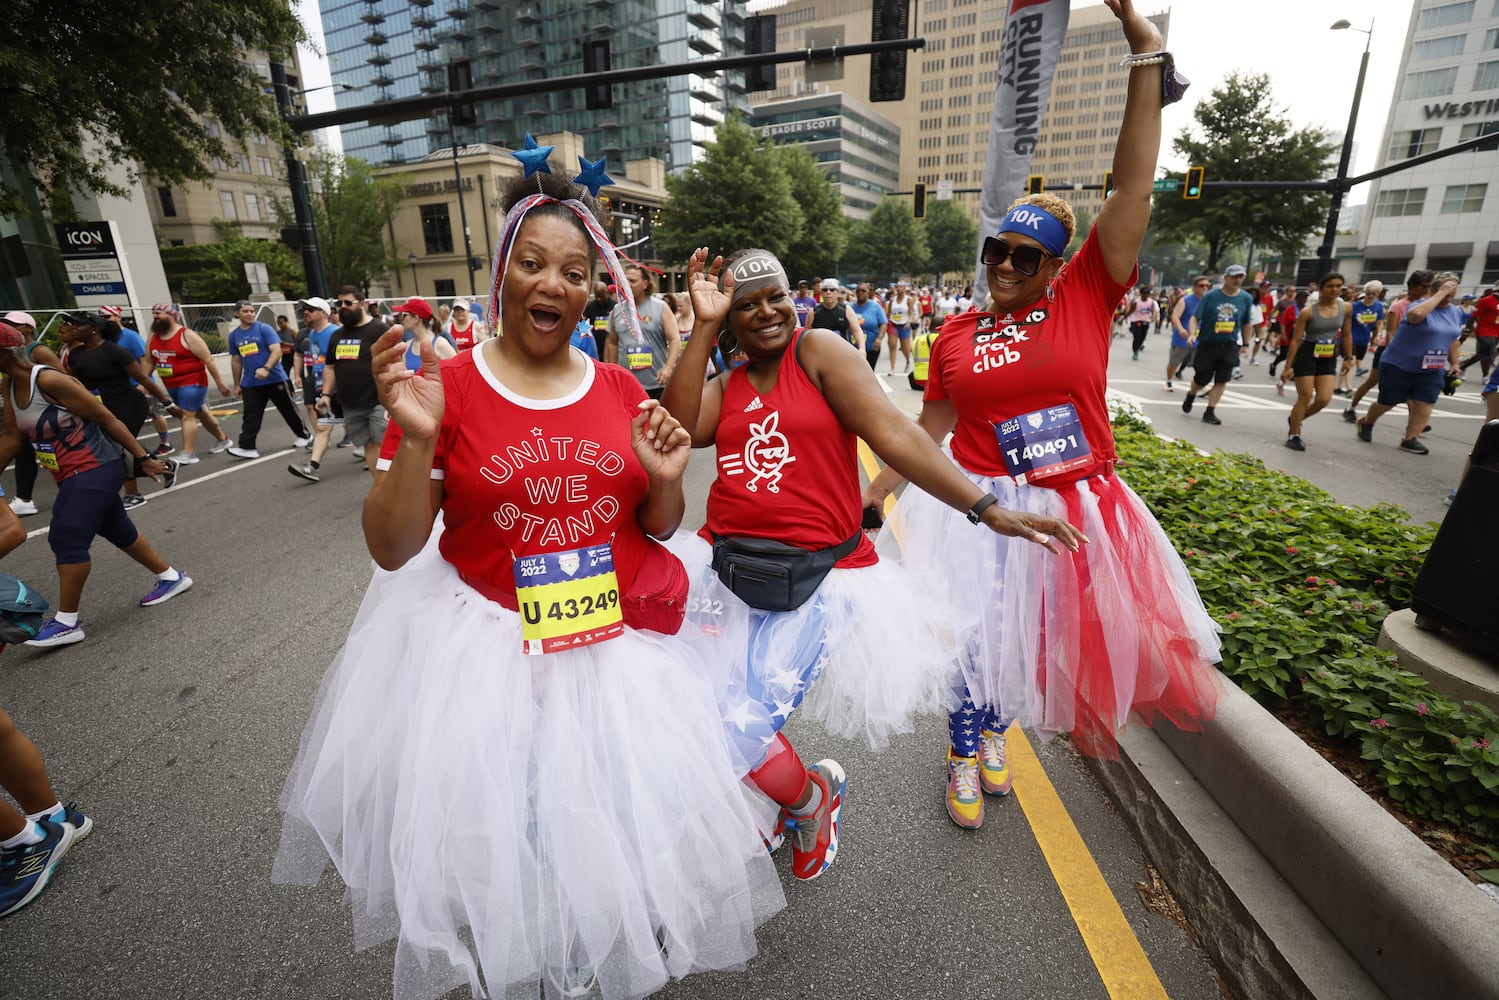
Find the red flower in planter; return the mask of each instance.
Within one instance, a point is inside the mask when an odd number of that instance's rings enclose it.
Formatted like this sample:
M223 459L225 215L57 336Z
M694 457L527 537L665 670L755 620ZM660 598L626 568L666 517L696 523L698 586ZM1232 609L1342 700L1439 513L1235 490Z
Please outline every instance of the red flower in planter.
M1418 715L1423 716L1427 715L1429 711L1427 704L1423 702L1417 704L1416 708L1417 708Z
M1491 745L1489 740L1482 738L1475 738L1473 745L1476 747L1484 749L1488 749Z
M1292 555L1298 554L1299 550L1293 546L1287 546L1285 552Z
M1371 727L1382 730L1388 727L1389 723L1381 717L1376 717L1370 721Z

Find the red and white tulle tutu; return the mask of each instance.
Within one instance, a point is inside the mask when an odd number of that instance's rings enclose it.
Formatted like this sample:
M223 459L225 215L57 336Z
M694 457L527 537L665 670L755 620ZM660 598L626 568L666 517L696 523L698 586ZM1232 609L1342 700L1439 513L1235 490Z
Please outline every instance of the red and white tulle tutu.
M423 553L397 572L376 571L344 648L328 671L282 797L285 823L273 881L316 885L330 858L349 889L358 949L396 938L394 994L402 1000L428 1000L467 984L476 996L551 997L597 976L596 996L635 999L693 971L739 967L756 953L755 928L785 903L728 749L720 712L703 662L679 639L635 630L595 646L542 656L522 655L519 617L469 588L436 550L437 529Z
M711 675L736 765L746 772L761 764L772 739L794 709L819 722L832 734L861 740L873 750L883 749L893 735L912 731L918 714L945 714L959 702L961 679L955 662L960 626L942 595L917 588L898 562L884 558L872 566L831 570L810 600L788 612L766 612L749 607L722 584L711 566L711 545L696 534L680 531L665 543L685 564L692 585L683 637L699 645L701 658L714 664Z
M911 485L904 492L878 540L882 552L897 550L920 586L942 592L961 609L971 628L962 664L974 703L994 707L1002 717L1020 717L1046 736L1069 732L1081 751L1094 756L1117 757L1117 733L1133 709L1150 722L1162 717L1181 728L1194 729L1213 716L1221 680L1213 664L1220 660L1217 627L1207 613L1186 568L1148 508L1114 473L1052 489L964 472L1011 510L1066 519L1092 540L1080 552L1055 555L1033 542L1003 536L969 523L963 515Z

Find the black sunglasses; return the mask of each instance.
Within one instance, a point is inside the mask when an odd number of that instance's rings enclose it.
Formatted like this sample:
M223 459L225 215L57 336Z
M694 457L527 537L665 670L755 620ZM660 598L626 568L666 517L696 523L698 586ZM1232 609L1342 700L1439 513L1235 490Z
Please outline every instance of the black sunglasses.
M987 237L983 243L980 261L987 266L997 266L1009 259L1014 270L1021 275L1029 277L1037 274L1041 265L1047 257L1054 256L1041 248L1029 245L1022 245L1012 249L1007 243L995 237Z

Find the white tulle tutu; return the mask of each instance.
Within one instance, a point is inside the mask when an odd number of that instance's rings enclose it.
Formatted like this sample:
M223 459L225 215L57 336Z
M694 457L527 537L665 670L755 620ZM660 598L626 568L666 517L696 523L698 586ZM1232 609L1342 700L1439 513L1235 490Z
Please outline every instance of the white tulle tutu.
M894 734L912 731L916 715L948 712L961 692L955 655L960 623L940 595L919 590L897 562L883 558L873 566L831 570L813 597L795 611L771 613L749 607L723 585L711 567L711 545L698 535L680 532L666 544L685 564L692 584L687 619L681 634L700 644L703 658L714 664L713 681L736 766L746 773L762 762L773 738L796 706L835 735L861 739L872 749L882 749Z
M522 655L519 617L471 590L436 552L435 538L413 562L397 572L376 571L347 642L328 673L281 800L286 822L273 880L315 885L330 858L350 890L357 948L397 938L393 992L402 1000L427 1000L467 984L477 996L550 997L597 974L597 996L639 998L693 971L736 967L756 953L754 928L785 904L726 745L721 717L702 662L678 639L637 631L585 649L535 657Z
M1217 632L1182 561L1141 499L1115 475L1093 477L1059 489L1017 485L1012 479L966 473L980 488L994 493L1004 508L1068 520L1092 540L1080 553L1055 555L1033 542L1002 536L970 524L964 516L915 487L906 488L878 540L882 552L897 548L919 587L945 594L972 627L961 662L974 702L1029 722L1045 736L1068 732L1083 751L1098 756L1117 756L1116 735L1133 709L1150 721L1161 716L1184 728L1196 728L1214 713L1220 682L1212 664L1220 659Z

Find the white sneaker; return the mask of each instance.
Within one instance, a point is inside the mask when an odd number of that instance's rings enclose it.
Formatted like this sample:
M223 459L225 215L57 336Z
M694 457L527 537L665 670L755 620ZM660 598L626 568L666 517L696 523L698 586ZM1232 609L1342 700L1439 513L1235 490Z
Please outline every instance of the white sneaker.
M187 465L196 464L200 462L199 458L195 453L187 452L176 458L176 464L181 465Z
M233 446L230 446L225 449L231 456L242 459L257 459L261 457L257 449L246 449Z
M29 516L38 514L38 509L34 502L26 500L16 497L11 500L10 507L15 514L19 516Z
M297 448L306 448L311 444L312 440L310 437L299 437L294 438L293 445Z
M227 450L231 447L230 439L226 438L216 442L211 448L209 453L215 455L220 454Z

